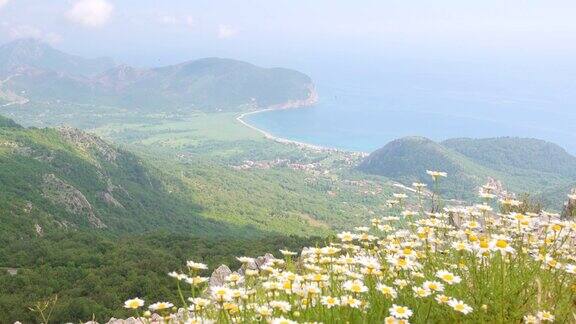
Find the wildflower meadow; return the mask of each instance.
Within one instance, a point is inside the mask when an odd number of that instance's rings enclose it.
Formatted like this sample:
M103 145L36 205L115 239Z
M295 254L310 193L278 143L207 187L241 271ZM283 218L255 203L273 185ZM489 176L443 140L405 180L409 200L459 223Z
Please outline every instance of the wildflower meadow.
M243 265L240 270L228 275L220 285L209 285L209 271L204 264L190 261L182 270L168 274L177 280L179 300L149 302L136 297L126 301L124 307L133 309L135 317L145 322L161 320L170 323L475 323L576 323L576 224L573 219L562 219L560 215L540 210L534 211L512 196L501 196L490 186L480 188L478 203L473 205L453 204L443 200L437 191L446 173L429 171L434 186L429 192L425 184L415 183L409 194L397 194L389 202L389 211L364 226L345 231L328 240L325 246L304 248L300 253L282 250L283 259L271 259L263 265L257 267L252 257L237 257Z

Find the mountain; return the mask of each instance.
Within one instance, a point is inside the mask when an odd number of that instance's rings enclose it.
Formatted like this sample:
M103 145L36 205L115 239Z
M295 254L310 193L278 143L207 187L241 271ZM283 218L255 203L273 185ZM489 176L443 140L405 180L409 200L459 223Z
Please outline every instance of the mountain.
M165 107L222 110L243 107L266 107L285 103L295 100L299 100L303 103L313 95L312 81L308 76L296 71L279 68L261 68L248 63L229 59L215 58L206 58L180 64L148 70L140 70L124 66L110 70L97 78L99 84L102 88L110 90L117 95L122 105L133 105L152 108Z
M490 138L480 139L460 138L447 140L440 143L444 146L460 153L474 160L478 163L492 169L510 173L520 170L532 170L538 172L544 172L563 175L569 178L576 178L576 157L571 155L564 149L556 144L537 139L510 137L501 137L499 138Z
M502 181L509 190L520 193L531 191L547 202L555 204L560 203L559 197L563 198L568 189L576 183L576 158L557 145L536 139L516 138L507 137L483 139L452 139L439 143L423 137L406 137L391 142L372 153L359 164L358 169L363 172L383 176L407 184L417 180L431 184L431 179L424 171L429 170L438 170L448 172L448 177L442 180L445 193L457 198L472 199L466 192L472 192L491 178Z
M136 233L161 228L169 231L209 236L213 235L241 233L241 229L229 223L225 223L202 217L200 207L179 195L181 184L148 165L134 154L111 145L97 137L69 127L50 129L24 128L7 119L0 117L0 185L2 192L0 199L0 235L3 239L41 236L48 232L87 229L112 233Z
M19 39L4 45L0 47L0 75L7 76L16 73L31 73L43 71L51 71L72 76L93 76L101 73L115 66L113 60L106 58L87 59L77 56L64 53L53 48L46 44L34 39Z
M363 172L383 176L407 184L414 182L432 183L426 174L426 170L440 170L448 173L450 176L447 180L452 191L465 192L484 180L482 174L488 171L460 154L424 137L406 137L389 142L383 147L373 152L362 161L357 168Z
M262 68L249 63L230 59L214 58L206 58L169 66L150 69L142 69L124 65L114 66L113 62L106 59L86 59L60 52L41 42L27 39L13 42L0 47L0 74L5 78L0 85L0 97L7 101L15 101L14 96L20 96L19 103L28 100L35 102L62 102L108 106L158 113L165 112L174 112L240 110L268 107L280 108L313 104L316 100L316 94L311 78L297 71L281 68Z

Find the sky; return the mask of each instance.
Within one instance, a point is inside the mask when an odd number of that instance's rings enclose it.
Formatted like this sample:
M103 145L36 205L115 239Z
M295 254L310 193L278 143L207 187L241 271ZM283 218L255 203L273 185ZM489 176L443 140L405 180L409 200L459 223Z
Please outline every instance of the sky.
M572 58L576 52L576 0L435 0L212 0L0 0L0 42L27 37L39 38L65 51L89 57L109 56L121 62L141 66L158 66L201 57L216 56L242 59L265 65L310 68L329 57L337 62L340 57L361 62L377 61L382 56L396 56L420 58L445 57L449 52L452 59L468 59L484 56L522 60L528 57L540 57L552 60Z

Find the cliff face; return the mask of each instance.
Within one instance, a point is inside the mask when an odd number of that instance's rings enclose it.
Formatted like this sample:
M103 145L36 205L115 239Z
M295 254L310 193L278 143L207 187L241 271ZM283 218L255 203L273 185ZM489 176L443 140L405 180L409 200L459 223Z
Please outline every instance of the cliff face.
M286 102L279 104L271 105L265 108L267 109L272 109L276 110L289 109L307 107L314 105L318 102L319 97L315 87L313 84L308 84L308 95L306 99L300 99L290 100Z

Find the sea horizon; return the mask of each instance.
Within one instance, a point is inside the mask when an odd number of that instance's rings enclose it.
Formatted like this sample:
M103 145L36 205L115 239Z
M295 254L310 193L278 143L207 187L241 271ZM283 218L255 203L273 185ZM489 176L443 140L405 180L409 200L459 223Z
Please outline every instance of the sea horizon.
M563 98L557 99L559 93L545 92L539 97L533 92L527 95L533 84L497 79L503 85L500 93L485 95L491 91L486 85L490 85L489 79L462 86L440 74L422 75L416 74L408 75L399 73L388 78L378 78L372 82L336 82L323 79L317 83L319 101L315 105L293 109L269 110L247 115L242 119L253 127L274 137L315 146L355 152L371 152L396 139L408 136L423 136L438 142L453 138L478 138L515 137L540 139L559 145L572 155L576 155L576 131L572 128L576 123L576 114L570 110L570 101ZM556 89L560 92L566 89Z

